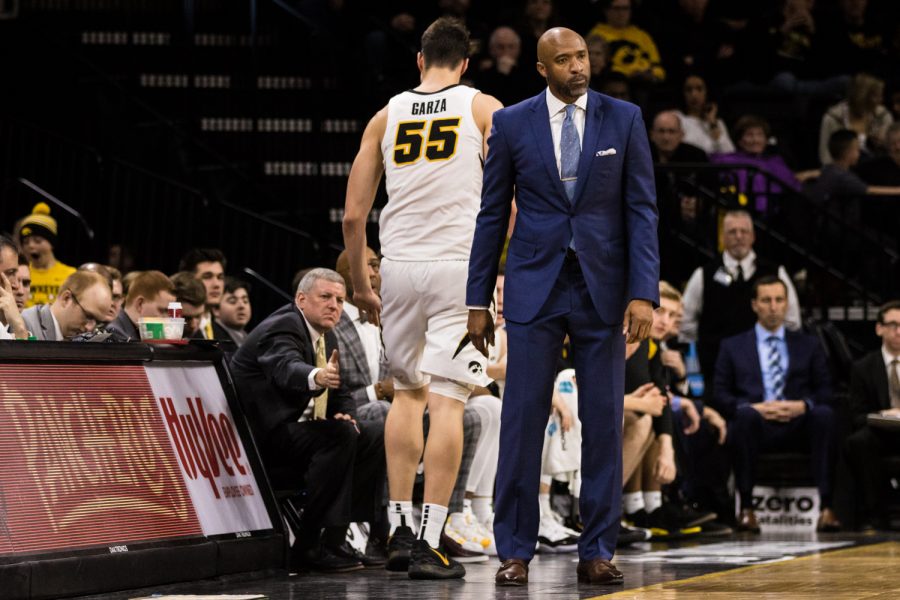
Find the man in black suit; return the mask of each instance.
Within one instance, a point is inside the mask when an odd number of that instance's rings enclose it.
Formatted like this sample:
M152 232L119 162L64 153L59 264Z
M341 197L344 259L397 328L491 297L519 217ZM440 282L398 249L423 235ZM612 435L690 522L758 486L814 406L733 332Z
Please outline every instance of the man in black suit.
M308 495L294 550L295 557L316 570L345 571L362 567L361 556L345 542L346 528L351 521L371 521L382 498L385 469L382 427L354 419L356 406L349 392L341 385L338 342L332 330L339 321L346 295L342 276L328 269L312 269L300 282L294 302L276 311L250 333L232 360L231 369L240 399L244 404L266 468L287 468L292 476L291 485L304 485Z
M758 533L759 527L752 506L755 462L760 451L779 450L795 446L811 448L812 474L820 493L821 512L818 524L819 530L835 530L841 527L831 507L832 477L836 436L836 421L830 403L830 378L823 352L816 337L784 330L788 301L787 286L778 276L770 275L756 280L751 305L758 318L754 328L722 341L715 368L714 406L728 421L728 443L732 451L736 483L741 503L738 529Z
M889 526L887 505L888 477L884 469L884 456L900 454L900 432L871 426L867 422L867 416L872 413L900 418L900 299L883 304L878 314L876 334L883 339L881 348L870 353L854 364L851 374L850 403L855 432L846 440L846 454L858 483L857 488L860 498L860 506L867 518L863 524L863 528L885 529Z

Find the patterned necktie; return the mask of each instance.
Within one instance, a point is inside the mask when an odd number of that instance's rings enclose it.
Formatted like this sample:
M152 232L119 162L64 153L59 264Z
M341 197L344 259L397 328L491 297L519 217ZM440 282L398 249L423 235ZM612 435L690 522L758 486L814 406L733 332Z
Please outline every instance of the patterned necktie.
M328 397L329 391L327 387L321 394L315 397L314 404L313 418L317 420L326 418ZM320 335L316 343L316 368L325 369L327 365L324 335Z
M772 399L779 400L783 399L784 387L785 383L781 357L779 346L780 339L775 336L769 336L766 341L769 347L769 353L767 361L772 389Z
M574 120L574 114L577 107L573 103L565 106L566 115L562 127L560 142L560 176L570 202L573 202L577 181L577 173L581 151L581 146Z
M898 366L900 366L900 359L894 358L890 364L889 389L890 390L891 404L892 408L900 408L900 374L898 374Z

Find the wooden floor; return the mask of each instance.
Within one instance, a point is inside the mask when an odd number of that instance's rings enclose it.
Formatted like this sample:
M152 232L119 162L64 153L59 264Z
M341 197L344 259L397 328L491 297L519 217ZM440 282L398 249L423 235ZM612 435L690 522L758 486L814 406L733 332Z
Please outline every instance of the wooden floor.
M538 555L532 563L529 586L518 588L499 588L494 585L496 561L467 565L466 580L420 582L407 579L406 575L377 569L340 575L275 573L267 577L196 581L85 597L81 600L126 600L158 594L263 594L271 600L310 600L351 598L409 600L452 600L576 598L690 599L717 600L721 599L788 600L900 599L900 533L869 535L841 533L825 535L748 535L692 541L679 544L641 544L618 552L614 562L625 575L625 586L613 587L578 585L575 580L575 556L570 554Z
M663 600L692 598L742 600L784 599L799 600L817 600L872 599L895 600L900 598L900 542L892 541L807 556L772 564L756 565L628 590L603 596L604 600L609 598L648 599Z

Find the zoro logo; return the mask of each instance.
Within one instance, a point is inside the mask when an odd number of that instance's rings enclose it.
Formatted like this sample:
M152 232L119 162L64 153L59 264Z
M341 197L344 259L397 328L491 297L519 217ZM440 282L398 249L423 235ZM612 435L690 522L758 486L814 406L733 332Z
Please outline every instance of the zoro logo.
M477 375L481 375L483 372L483 367L479 362L475 361L471 361L468 366L468 370L473 374Z

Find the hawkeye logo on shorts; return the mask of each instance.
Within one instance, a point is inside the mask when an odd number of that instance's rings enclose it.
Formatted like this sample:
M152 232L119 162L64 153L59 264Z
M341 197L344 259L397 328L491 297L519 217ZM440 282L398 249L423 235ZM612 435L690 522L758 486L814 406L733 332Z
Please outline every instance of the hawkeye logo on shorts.
M471 361L468 366L468 370L475 375L481 375L483 372L483 367L479 362L475 361Z

